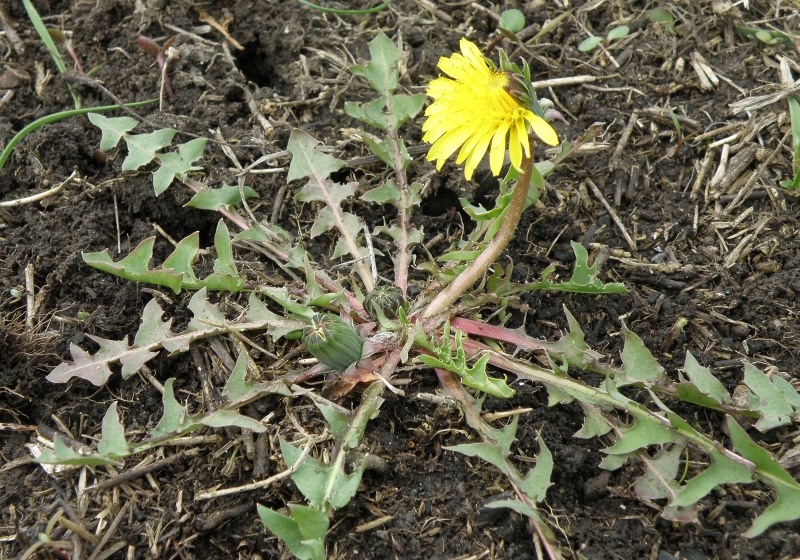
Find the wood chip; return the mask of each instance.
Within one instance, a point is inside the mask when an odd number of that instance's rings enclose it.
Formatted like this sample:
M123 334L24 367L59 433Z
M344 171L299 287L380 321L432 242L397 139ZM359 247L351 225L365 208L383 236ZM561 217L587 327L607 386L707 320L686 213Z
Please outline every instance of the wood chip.
M700 89L706 91L714 90L719 83L719 79L712 68L708 64L704 58L696 50L691 54L690 63L696 74L700 82Z

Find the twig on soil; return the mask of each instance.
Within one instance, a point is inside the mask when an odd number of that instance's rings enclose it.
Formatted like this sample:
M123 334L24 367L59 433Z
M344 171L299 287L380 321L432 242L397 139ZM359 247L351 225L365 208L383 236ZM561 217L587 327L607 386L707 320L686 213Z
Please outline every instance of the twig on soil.
M195 501L199 501L213 499L219 497L265 488L293 474L303 461L308 454L314 441L313 439L309 439L297 460L290 468L264 480L236 487L222 489L205 492L200 492L194 495Z
M733 131L734 130L741 129L741 123L735 122L723 126L719 128L713 129L693 137L692 138L692 142L698 143L710 138ZM713 147L710 144L709 147Z
M196 530L203 531L209 531L219 526L226 521L232 519L242 516L251 512L254 508L255 504L251 502L208 513L199 514L193 525Z
M635 110L631 115L623 131L619 141L609 161L609 166L611 170L617 169L622 152L627 144L638 117L638 114Z
M708 189L709 191L713 191L725 175L730 155L730 144L726 144L722 146L722 151L720 155L720 160L716 171L709 182Z
M103 536L97 546L87 560L97 560L99 557L101 552L119 525L122 519L130 507L131 502L129 501L122 506Z
M116 476L93 485L86 488L85 491L97 492L109 489L131 481L153 472L171 464L182 458L196 456L200 451L199 447L182 452L179 452L175 454L137 469L133 469Z
M6 37L11 44L18 56L23 57L25 53L24 45L16 31L11 21L6 14L2 6L0 4L0 24L1 24Z
M34 320L37 310L37 305L35 295L34 270L34 265L30 263L26 265L24 271L26 298L26 319L25 323L28 330L33 330L34 326Z
M782 150L784 145L792 132L791 127L784 135L776 148L764 160L750 177L743 187L739 191L734 199L725 207L725 212L729 212L740 204L750 193L755 183L771 163L778 153Z
M121 255L121 230L119 216L118 202L116 192L112 193L115 222L116 235L117 243L117 253Z
M751 144L748 148L740 152L728 162L724 172L719 176L715 175L715 180L712 180L711 187L720 194L725 194L730 186L739 178L755 159L757 147Z
M647 108L641 109L641 113L651 118L652 119L671 126L673 125L673 118L678 121L681 125L685 126L694 130L702 130L703 126L697 121L688 117L678 114L673 111L664 109L657 107L651 107Z
M537 81L531 83L532 87L536 90L544 89L554 87L560 87L581 84L585 84L597 81L602 78L596 76L588 75L577 75L579 76L574 76Z
M147 365L143 365L139 370L139 374L149 381L158 392L162 395L164 394L164 387L155 377L150 369Z
M695 200L696 199L701 186L702 185L708 170L714 158L714 152L712 149L708 149L705 154L699 169L697 177L692 187L690 194L690 199ZM707 191L706 194L706 201L707 199Z
M199 16L200 20L208 24L217 31L232 45L238 50L244 50L245 48L229 34L228 29L232 21L230 18L220 23L212 16L210 16L203 8L198 8Z
M585 183L591 190L608 212L612 220L631 251L637 251L637 246L635 240L630 236L622 221L619 216L603 195L599 188L594 184L592 180L587 178Z
M753 232L744 236L734 249L732 249L723 262L723 268L730 268L737 264L741 259L745 258L750 251L752 247L751 243L760 232L767 224L771 218L768 216L762 218L755 227Z
M379 518L369 522L359 525L354 529L355 533L363 533L383 525L395 519L395 516L391 515L386 515Z
M164 61L161 68L161 75L159 97L159 111L163 112L163 106L165 94L172 98L174 95L171 88L168 75L168 69L169 63L179 57L179 51L171 46L165 50L166 57L164 57Z
M36 202L58 194L62 189L69 185L71 181L77 177L77 170L75 170L68 178L58 185L46 191L31 196L9 201L0 202L0 207L13 207Z
M453 18L447 13L438 8L435 3L429 0L416 0L418 5L427 10L435 14L441 20L448 24L453 24ZM477 3L473 3L473 5Z
M169 23L164 22L160 25L174 32L179 35L183 35L189 37L195 41L203 43L206 45L214 47L218 45L218 43L209 39L207 39L195 33L188 31ZM207 30L203 25L199 28Z

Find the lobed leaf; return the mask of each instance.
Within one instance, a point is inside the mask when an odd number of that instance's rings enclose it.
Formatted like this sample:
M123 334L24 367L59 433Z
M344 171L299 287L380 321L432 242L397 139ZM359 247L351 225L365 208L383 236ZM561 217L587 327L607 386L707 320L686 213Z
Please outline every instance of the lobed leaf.
M366 78L377 92L383 95L391 94L397 88L399 71L398 64L403 54L383 32L379 32L369 45L371 60L367 65L356 65L351 68L353 74Z
M449 328L445 330L444 343L434 345L437 354L433 356L424 354L419 356L420 361L429 366L441 368L454 373L460 377L464 385L484 392L490 395L501 398L510 398L516 393L509 387L504 379L490 377L487 372L487 368L490 358L488 353L481 355L472 366L468 366L466 354L463 347L464 332L456 329L454 338L449 337Z
M326 508L326 494L330 507L337 509L343 507L350 501L357 491L365 466L363 461L349 474L345 473L334 465L325 464L310 456L306 455L298 465L302 455L302 451L280 437L281 452L287 465L295 465L295 470L292 475L292 479L311 506L318 508Z
M233 257L229 232L223 220L220 220L215 233L214 244L217 254L214 264L214 272L202 280L197 279L191 267L199 251L199 232L194 233L181 240L160 268L151 268L155 237L146 238L127 256L116 262L111 258L107 250L82 254L84 262L95 268L116 276L131 280L169 287L177 294L183 289L197 290L202 288L232 292L240 292L244 286L243 280L238 274Z
M691 382L683 382L674 385L680 399L689 402L712 408L722 404L732 404L732 398L721 382L711 373L710 369L699 364L692 354L687 352L683 369Z
M106 117L98 113L89 113L87 116L91 123L101 129L101 134L100 149L103 151L108 151L115 148L123 137L140 123L135 119L131 117Z
M165 153L159 156L159 167L153 174L153 183L156 196L160 195L168 188L175 178L184 178L191 172L203 169L193 165L202 156L206 143L206 139L202 138L197 138L177 146L178 152L171 152Z
M790 424L794 418L800 415L800 395L787 381L776 375L769 377L750 363L744 363L744 383L751 390L750 408L760 414L761 418L756 422L755 427L763 432L776 427Z
M157 355L157 350L163 348L172 353L187 351L191 343L198 339L223 333L247 330L266 329L268 334L280 336L303 329L306 323L302 321L282 318L266 309L254 293L249 299L251 307L243 320L231 321L214 305L207 300L207 290L203 288L193 295L188 306L194 316L185 330L178 333L170 331L171 321L161 321L163 311L155 299L148 302L142 316L142 323L134 339L133 345L129 345L127 337L120 341L115 341L87 335L101 347L93 355L74 344L70 346L73 363L65 362L56 367L46 378L53 383L64 383L76 376L97 385L104 385L112 374L110 364L121 362L123 376L128 377L134 374L148 361Z
M125 135L125 139L128 150L128 155L124 160L122 166L122 171L133 171L151 162L156 159L158 151L170 145L176 132L174 129L167 128L154 131L154 132L135 135Z

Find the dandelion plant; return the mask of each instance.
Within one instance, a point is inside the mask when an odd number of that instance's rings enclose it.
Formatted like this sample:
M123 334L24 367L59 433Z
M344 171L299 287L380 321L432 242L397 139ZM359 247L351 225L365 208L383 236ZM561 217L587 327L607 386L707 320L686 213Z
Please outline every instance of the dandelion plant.
M107 413L97 451L83 453L58 439L40 461L121 466L127 457L195 430L224 427L263 431L263 422L245 415L243 406L268 395L312 402L333 441L329 448L312 438L302 448L280 438L282 466L304 501L283 508L257 507L260 520L298 559L326 559L326 538L332 517L356 495L367 461L361 445L389 390L402 399L405 393L393 383L400 367L414 377L432 369L446 394L457 403L476 437L449 449L482 460L502 472L512 493L489 506L511 509L527 519L541 549L551 558L562 558L558 540L539 508L552 489L552 473L559 468L542 435L537 436L539 452L532 467L515 460L518 418L504 425L487 420L481 410L495 400L515 396L515 382L523 380L546 388L549 406L577 403L585 418L576 438L604 438L601 466L612 471L636 463L631 494L660 504L663 518L682 522L698 520L698 502L722 485L759 482L775 489L775 501L755 518L748 536L758 535L776 523L800 518L800 484L739 425L748 420L760 432L796 423L800 410L800 396L787 382L747 364L744 374L746 398L735 400L694 357L676 372L663 368L636 334L623 325L619 360L589 346L576 319L565 309L565 330L558 340L539 339L484 318L513 312L507 302L528 290L560 290L595 296L625 293L624 285L605 282L583 246L573 242L576 263L570 280L558 283L550 266L542 270L540 280L522 285L513 280L513 267L498 265L498 259L517 231L518 223L549 175L591 135L561 143L550 160L541 159L536 144L559 145L559 135L550 123L562 118L549 101L536 96L527 62L513 63L501 52L498 64L485 57L476 44L462 38L459 51L438 61L442 75L429 82L422 140L430 145L427 157L439 171L454 154L468 182L486 155L492 175L501 176L507 156L510 164L493 208L462 204L477 226L433 256L422 249L427 233L411 219L420 204L422 185L409 180L414 165L406 147L407 127L424 108L425 95L405 93L400 73L401 50L382 33L370 43L370 61L352 68L378 95L367 101L347 103L345 112L365 126L359 136L389 171L375 186L342 181L343 160L323 151L309 132L294 130L287 146L292 159L286 179L294 187L297 212L310 208L315 218L293 233L253 216L236 213L255 192L191 181L187 174L198 174L205 144L195 140L167 153L173 131L131 135L135 122L92 117L103 130L102 148L111 150L124 137L128 151L121 170L151 166L157 195L177 181L205 194L193 206L222 213L241 232L232 236L222 220L214 238L212 272L199 279L193 270L201 257L196 233L182 240L160 267L151 268L154 239L147 240L119 262L102 250L84 254L85 261L103 271L135 281L195 292L189 304L193 320L176 332L155 299L146 306L133 343L92 337L100 348L93 354L73 344L72 361L59 365L47 379L60 384L76 378L101 386L119 369L127 380L163 350L175 355L211 337L233 337L238 343L256 335L285 344L285 355L276 361L283 369L264 382L260 363L242 349L221 390L224 400L217 410L192 414L175 400L172 379L164 385L163 418L147 436L127 437L115 404ZM676 412L689 406L702 408L723 427L729 439L720 439L693 426ZM254 250L276 264L277 280L268 280L236 265ZM360 204L390 204L398 211L386 223L370 224L357 212ZM313 379L325 382L325 398L303 382ZM228 298L241 310L233 319L222 310ZM313 238L318 246L313 255L298 240ZM318 362L310 367L295 360L297 356L312 356ZM222 303L209 302L208 290L218 290ZM334 402L347 394L351 400L348 409Z

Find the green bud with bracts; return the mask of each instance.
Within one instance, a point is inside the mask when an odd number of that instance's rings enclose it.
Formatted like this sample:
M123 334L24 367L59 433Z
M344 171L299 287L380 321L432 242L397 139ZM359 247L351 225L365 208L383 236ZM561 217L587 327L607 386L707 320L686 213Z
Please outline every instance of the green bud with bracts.
M309 352L323 364L337 371L344 371L358 362L362 357L364 340L352 326L333 314L318 314L311 318L311 323L304 331L302 340Z

